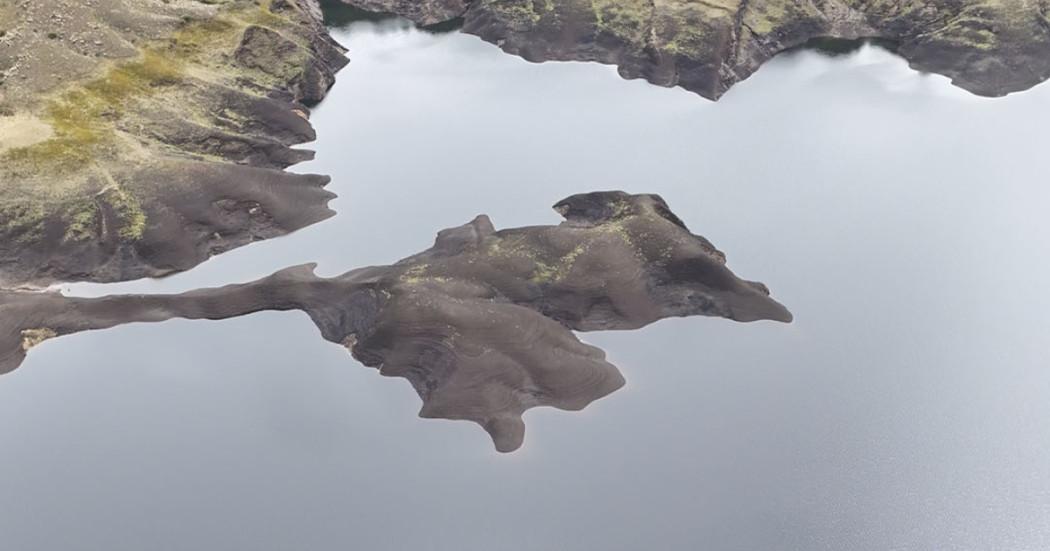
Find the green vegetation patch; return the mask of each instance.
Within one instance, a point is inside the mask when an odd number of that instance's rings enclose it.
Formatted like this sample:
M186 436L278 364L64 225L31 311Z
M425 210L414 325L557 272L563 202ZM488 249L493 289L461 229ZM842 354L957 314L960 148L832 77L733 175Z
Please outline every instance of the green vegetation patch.
M543 0L483 0L486 9L497 15L512 26L525 27L530 27L539 23L545 13L554 10L553 3Z
M37 174L49 168L60 172L80 169L86 163L112 153L116 138L115 123L128 115L129 108L134 102L149 98L162 89L181 84L192 70L191 65L204 65L219 52L228 51L235 47L243 29L250 23L280 27L292 24L289 20L270 11L268 1L205 20L189 20L166 42L144 48L139 58L112 66L100 76L60 93L45 103L44 118L54 129L54 136L50 139L28 147L10 150L3 157L8 162L27 165Z
M0 237L29 243L41 239L50 220L66 224L65 240L81 241L112 231L125 240L140 240L148 224L139 191L113 180L103 167L119 158L141 155L137 140L130 140L117 129L135 127L136 114L150 108L150 102L164 102L190 92L187 83L191 78L237 86L236 81L246 78L261 83L268 82L265 72L241 68L230 60L248 25L264 26L273 30L296 27L293 19L272 13L270 0L257 1L239 0L225 3L225 8L215 17L200 20L187 18L169 38L144 45L138 58L111 64L95 77L58 91L45 100L35 116L52 128L50 138L0 153L0 181L5 189L0 201ZM88 183L94 174L103 174L108 182L102 187ZM282 34L302 47L304 39L295 32Z
M111 186L100 192L99 199L106 202L113 210L119 225L118 235L127 240L137 240L141 238L145 230L146 224L146 217L141 205L137 198L119 186Z
M41 201L31 200L29 201L6 201L0 202L0 231L7 238L12 239L20 243L35 241L43 234L44 228L45 208Z
M675 55L679 55L694 59L704 59L719 45L735 23L734 18L738 5L731 1L723 3L712 1L686 5L677 5L661 10L654 20L654 34L662 39L661 49Z
M645 35L648 31L652 17L653 7L651 0L590 0L591 6L595 16L596 26L599 31L611 34L625 39L632 42L643 42Z
M77 170L100 155L114 142L114 123L124 116L129 103L152 94L159 88L176 84L181 81L183 74L183 63L166 51L146 49L139 59L112 67L104 75L58 95L46 104L45 119L54 129L54 137L34 145L9 151L6 156L9 161L29 164L35 170L50 168Z
M557 282L567 277L574 266L578 257L584 253L593 240L592 239L583 244L578 245L572 250L556 259L551 263L537 260L535 269L532 275L531 280L536 283L548 283Z

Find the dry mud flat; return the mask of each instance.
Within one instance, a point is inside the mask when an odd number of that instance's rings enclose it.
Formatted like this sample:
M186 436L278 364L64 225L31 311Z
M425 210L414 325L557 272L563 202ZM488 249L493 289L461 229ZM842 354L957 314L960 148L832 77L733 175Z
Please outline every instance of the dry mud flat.
M1050 78L1050 0L932 0L927 2L871 0L363 0L341 0L346 3L367 10L401 15L427 26L461 19L463 31L476 35L530 61L563 60L594 61L617 65L624 78L642 78L662 86L679 86L715 100L737 82L750 76L760 65L777 54L816 39L878 39L908 60L913 68L949 76L955 84L978 95L998 96L1028 88Z
M90 299L65 297L56 293L0 291L0 373L17 369L31 348L53 337L136 322L158 322L173 318L222 320L265 310L301 310L308 314L326 340L346 346L359 361L384 375L408 379L423 401L421 417L476 421L491 435L498 451L514 451L524 442L523 411L541 405L576 411L623 386L623 377L599 349L580 342L572 332L638 328L667 317L705 315L747 322L762 320L791 322L789 310L771 298L765 285L740 279L727 268L724 255L705 239L691 233L658 196L603 192L571 196L554 206L567 220L558 226L535 226L497 231L484 215L465 225L440 231L433 247L390 266L362 268L332 279L315 276L312 266L294 267L255 282L175 295L128 295Z
M312 157L312 153L292 147L315 139L307 106L321 100L346 62L343 49L327 35L316 0L99 0L89 1L35 0L0 3L0 126L5 136L0 142L0 286L37 286L59 281L112 281L164 275L193 267L210 256L253 241L287 233L331 216L326 176L288 174L282 169Z

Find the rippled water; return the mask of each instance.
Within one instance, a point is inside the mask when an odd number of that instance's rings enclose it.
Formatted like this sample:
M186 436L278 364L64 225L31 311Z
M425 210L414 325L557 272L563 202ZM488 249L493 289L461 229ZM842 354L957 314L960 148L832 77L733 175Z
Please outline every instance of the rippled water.
M601 188L660 193L691 229L718 244L739 276L765 281L796 316L795 324L737 324L721 319L668 320L640 331L583 335L606 350L628 379L628 387L579 413L533 409L523 450L498 456L484 433L472 424L416 419L419 400L406 382L381 378L320 337L303 314L264 314L223 322L170 322L67 337L36 348L22 369L0 379L0 529L5 547L18 550L247 549L713 549L1046 549L1050 544L1050 296L1046 291L1050 265L1050 186L1046 185L1050 86L996 100L975 98L873 46L835 59L804 51L779 57L715 104L688 93L619 80L612 68L581 64L528 64L470 36L430 34L389 22L355 24L336 31L354 60L316 115L318 160L299 169L333 174L338 217L294 235L231 252L170 280L70 287L70 293L170 292L254 278L295 263L318 261L323 274L395 260L430 246L435 232L487 212L498 227L558 222L549 206L569 194Z

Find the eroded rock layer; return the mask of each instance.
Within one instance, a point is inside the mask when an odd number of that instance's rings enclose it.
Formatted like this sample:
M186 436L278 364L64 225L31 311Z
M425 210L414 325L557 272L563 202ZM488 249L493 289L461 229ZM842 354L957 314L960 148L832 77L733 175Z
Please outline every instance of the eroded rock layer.
M0 3L0 286L40 285L69 280L113 281L160 275L190 268L214 254L256 240L287 233L330 216L326 176L286 174L282 169L312 157L312 152L292 148L315 138L306 106L322 99L346 60L343 49L326 34L317 0L95 0L90 2L42 1Z
M332 279L315 276L312 265L291 268L254 282L175 295L137 295L74 299L55 293L0 291L0 373L18 368L31 348L57 336L137 322L156 322L171 319L223 319L265 310L302 310L308 314L326 340L347 346L358 360L386 375L408 379L422 399L422 417L469 420L478 423L491 435L498 451L517 450L524 438L523 411L540 405L575 411L623 386L625 380L600 350L579 341L571 330L635 329L669 316L717 316L743 322L760 320L791 321L789 310L771 298L765 285L739 279L726 267L724 255L705 239L691 233L658 196L604 192L573 196L554 206L567 220L558 226L537 226L497 231L484 215L465 225L440 232L432 248L389 266L362 268Z
M663 86L679 86L715 100L736 83L752 74L764 62L783 51L819 38L878 38L889 44L915 68L948 76L957 85L979 95L996 96L1028 88L1050 77L1050 0L943 0L917 1L850 0L342 0L363 9L401 14L425 26L462 18L463 29L531 61L558 60L594 61L618 65L624 78L643 78Z

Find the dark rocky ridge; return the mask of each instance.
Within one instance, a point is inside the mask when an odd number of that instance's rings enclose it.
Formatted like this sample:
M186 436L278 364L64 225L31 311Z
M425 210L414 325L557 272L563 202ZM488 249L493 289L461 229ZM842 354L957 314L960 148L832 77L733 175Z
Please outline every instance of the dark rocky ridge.
M933 0L928 2L869 0L342 0L359 8L400 14L426 26L462 17L463 30L498 45L504 50L532 61L561 60L593 61L617 65L624 78L642 78L662 86L680 86L711 99L717 99L735 83L746 78L776 54L819 38L861 39L876 38L895 45L895 51L908 60L913 68L949 76L954 84L979 95L998 96L1028 88L1050 78L1050 0Z
M385 375L408 379L422 399L421 417L470 420L479 424L491 435L498 451L516 450L524 439L523 411L542 405L575 411L623 386L625 380L600 349L581 343L571 331L634 329L671 316L717 316L743 322L762 320L791 321L789 310L771 298L765 285L739 279L725 266L725 256L703 237L693 235L658 196L603 192L570 197L554 206L567 220L558 226L538 226L496 231L487 217L481 215L466 225L440 231L433 247L390 266L362 268L331 279L316 276L311 265L287 269L255 282L175 295L127 295L93 299L65 297L56 293L0 291L0 373L18 368L33 345L58 336L138 322L158 322L174 318L223 319L265 310L302 310L308 314L326 340L347 346L358 360Z
M334 74L347 63L343 48L328 37L317 0L217 0L206 3L177 0L108 0L67 6L64 0L23 3L1 14L11 26L0 44L0 67L9 63L0 98L0 286L38 286L63 281L88 280L101 282L160 276L193 267L211 256L254 241L285 234L333 215L326 205L334 195L324 190L328 176L288 174L282 169L312 157L312 152L292 147L315 139L307 106L321 100L334 82ZM29 141L4 148L3 136L25 134ZM55 29L46 36L34 27L43 24ZM52 72L68 76L67 81L53 82Z

